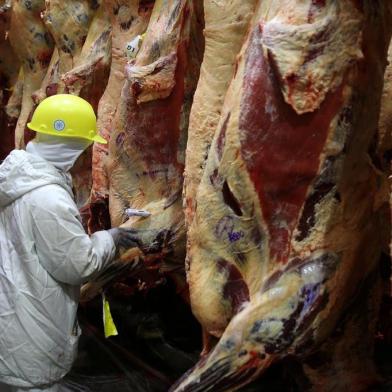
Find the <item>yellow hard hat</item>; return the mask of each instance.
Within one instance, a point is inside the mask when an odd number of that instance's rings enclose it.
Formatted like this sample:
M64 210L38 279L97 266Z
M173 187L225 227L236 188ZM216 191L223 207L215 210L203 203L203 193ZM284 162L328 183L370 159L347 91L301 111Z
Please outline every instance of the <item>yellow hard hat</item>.
M44 99L37 107L34 113L31 121L27 125L30 129L40 133L65 137L75 137L94 141L99 143L106 144L106 140L97 134L96 125L96 117L92 106L85 100L77 96L69 94L57 94Z

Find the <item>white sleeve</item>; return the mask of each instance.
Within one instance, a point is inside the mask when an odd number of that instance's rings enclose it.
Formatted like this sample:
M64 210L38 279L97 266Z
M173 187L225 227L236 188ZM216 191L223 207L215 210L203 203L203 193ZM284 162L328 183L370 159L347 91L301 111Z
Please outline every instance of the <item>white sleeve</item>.
M32 203L31 208L33 233L37 255L42 266L58 281L73 285L79 285L89 279L95 274L101 272L113 260L116 249L111 235L106 231L95 232L91 237L86 234L83 227L78 218L79 213L71 196L62 188L56 185L49 185L36 190L33 199L38 201Z

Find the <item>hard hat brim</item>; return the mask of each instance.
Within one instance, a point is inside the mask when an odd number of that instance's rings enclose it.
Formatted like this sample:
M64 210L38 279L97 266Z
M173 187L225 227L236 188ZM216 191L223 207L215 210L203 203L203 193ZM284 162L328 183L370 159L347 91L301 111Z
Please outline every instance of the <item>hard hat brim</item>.
M108 142L104 138L97 134L92 137L93 138L88 137L65 134L56 133L49 131L45 131L36 127L30 122L27 125L28 128L36 132L51 135L67 138L68 137L79 138L87 140L89 140L102 144L107 144Z

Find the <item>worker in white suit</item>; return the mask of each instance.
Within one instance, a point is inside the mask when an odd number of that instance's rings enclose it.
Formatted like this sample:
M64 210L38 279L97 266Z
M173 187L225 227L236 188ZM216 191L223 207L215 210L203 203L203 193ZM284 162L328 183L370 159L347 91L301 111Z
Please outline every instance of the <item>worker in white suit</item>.
M77 159L93 142L107 143L96 131L96 117L90 104L79 97L63 94L47 98L39 104L28 127L38 133L36 139L27 144L26 150L13 150L0 166L0 392L57 392L65 390L60 381L69 371L77 353L77 345L80 333L76 315L81 284L100 272L112 262L119 246L130 247L141 245L134 230L120 228L97 232L90 236L85 233L72 191L72 181L69 172Z

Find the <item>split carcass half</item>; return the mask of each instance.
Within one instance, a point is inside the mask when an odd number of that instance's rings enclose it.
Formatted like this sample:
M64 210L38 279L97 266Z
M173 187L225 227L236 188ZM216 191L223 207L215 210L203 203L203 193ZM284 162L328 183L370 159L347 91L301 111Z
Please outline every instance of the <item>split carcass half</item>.
M75 63L75 67L61 75L61 79L64 84L65 92L80 96L89 102L97 113L99 101L105 90L109 76L111 60L111 26L110 21L102 2L96 9L83 46L80 55ZM84 211L86 215L86 222L89 218L89 205L92 183L92 146L81 156L72 170L73 182L76 192L75 196L78 207Z
M387 183L381 196L381 202L386 201L389 206L385 208L384 220L387 229L385 234L384 249L385 254L392 256L392 233L391 229L392 219L392 42L388 51L388 65L385 72L384 87L382 98L382 102L380 114L379 129L379 134L377 150L377 161L381 170L387 174L389 178L389 184ZM392 324L390 318L390 312L387 311L381 316L385 318L383 334L385 339L388 343L392 343ZM387 310L392 293L392 281L390 276L388 282L386 279L384 290L385 305Z
M126 81L122 90L109 145L109 154L106 167L109 181L109 200L111 224L115 227L121 225L141 229L144 242L165 253L166 271L183 267L185 252L185 229L181 198L183 181L184 159L187 136L189 114L198 77L202 54L202 29L199 22L200 9L198 3L187 0L155 1L155 3L144 40L136 59L126 66ZM127 208L147 210L151 215L147 217L134 216L128 217L126 213ZM84 290L85 295L91 296L100 283L92 284L92 290ZM107 282L105 274L97 280ZM112 268L110 278L116 275ZM123 263L118 271L122 272Z
M45 0L45 10L42 14L44 23L54 40L55 46L52 58L47 73L39 90L35 92L33 97L36 104L40 102L45 98L54 94L67 92L61 76L75 67L81 55L82 49L85 43L92 20L99 5L99 2L92 2L88 0L71 0L67 1L55 0Z
M213 137L221 115L222 106L227 89L233 76L236 59L245 38L254 9L257 4L257 0L239 0L224 2L217 2L213 0L204 0L205 46L203 60L200 71L200 75L190 114L189 127L184 176L183 201L186 225L189 226L193 218L196 205L196 193L202 176ZM209 349L208 333L203 333L204 343L203 353Z
M233 76L236 59L244 40L257 0L238 0L223 2L217 2L213 0L204 0L204 13L205 27L204 31L205 41L205 47L203 60L200 71L200 76L194 98L189 123L189 127L184 178L184 196L185 216L188 226L192 220L195 207L196 191L201 179L210 146L219 120L226 91Z
M172 233L175 251L174 260L183 260L184 242L184 219L181 206L182 176L184 165L184 156L187 134L189 113L198 76L198 67L200 63L200 30L194 21L196 17L191 1L173 0L155 2L153 12L142 47L135 61L126 66L127 80L122 91L121 99L110 144L108 169L110 174L110 213L113 226L117 226L125 221L127 225L149 229L158 229ZM147 210L152 214L149 218L131 217L128 221L125 211L128 207Z
M104 93L99 103L97 116L98 118L97 123L98 133L107 140L110 140L110 136L113 129L113 124L120 98L121 90L125 80L124 70L128 57L128 51L127 47L128 43L138 35L144 33L147 27L153 6L153 2L149 1L131 0L112 0L103 2L104 8L111 21L112 29L112 58L109 79ZM108 204L109 192L108 180L105 167L108 153L108 145L95 143L93 149L92 176L93 182L90 205L89 231L94 232L101 229L106 229L110 228L110 220Z
M9 37L12 48L22 64L21 82L20 87L22 87L22 97L21 108L15 130L15 148L24 148L25 144L25 129L34 105L32 94L39 88L48 68L52 55L54 45L53 40L46 28L41 18L41 14L44 10L45 6L45 0L34 0L30 1L14 0L12 3L11 20L9 33Z
M21 90L17 84L19 67L19 61L10 44L8 33L10 21L11 9L11 2L8 0L6 1L0 1L0 130L1 134L0 155L0 161L3 160L14 147L14 129L16 125L16 121L19 114L18 108L20 108L21 98L21 94L17 93ZM19 104L14 111L14 116L9 116L7 110L7 105L10 99L13 94L19 97Z
M55 42L55 50L46 75L40 89L34 93L34 99L36 104L47 96L59 93L68 93L80 96L90 102L96 112L99 100L104 92L109 75L111 58L111 27L109 18L102 2L94 1L71 1L47 0L43 19ZM92 147L80 157L72 171L76 202L81 210L85 223L88 219L88 204L92 183L91 165Z
M379 177L367 153L376 130L391 21L390 5L380 1L282 1L260 1L247 39L241 51L234 78L227 93L220 122L210 150L206 167L196 198L196 210L189 232L189 282L193 312L206 330L220 338L215 348L173 387L172 391L220 391L235 390L255 378L273 362L289 354L307 355L330 334L347 306L377 262L381 246L378 236L378 215L374 207Z
M388 65L385 72L384 85L380 115L379 128L378 148L380 159L382 162L382 168L385 169L391 170L392 154L392 44L390 44L388 52Z

